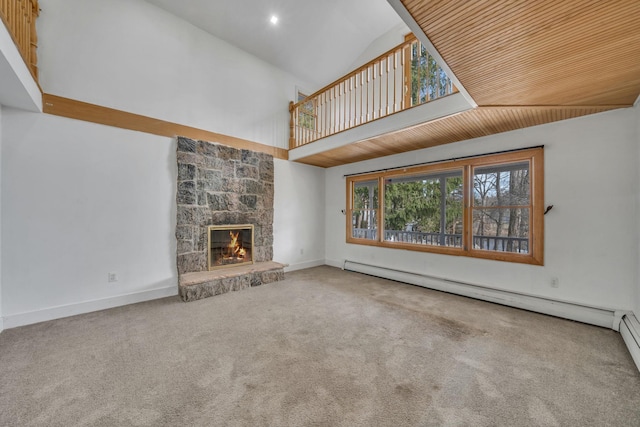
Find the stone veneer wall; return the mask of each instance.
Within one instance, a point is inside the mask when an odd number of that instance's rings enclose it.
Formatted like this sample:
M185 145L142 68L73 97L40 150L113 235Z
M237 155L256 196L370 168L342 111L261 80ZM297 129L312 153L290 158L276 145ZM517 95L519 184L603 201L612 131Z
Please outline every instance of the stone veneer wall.
M274 172L273 157L267 154L246 150L242 150L218 144L179 137L177 151L178 178L177 189L177 265L179 274L208 270L207 251L207 227L211 225L254 224L254 245L253 252L254 262L272 261L273 255L273 214Z

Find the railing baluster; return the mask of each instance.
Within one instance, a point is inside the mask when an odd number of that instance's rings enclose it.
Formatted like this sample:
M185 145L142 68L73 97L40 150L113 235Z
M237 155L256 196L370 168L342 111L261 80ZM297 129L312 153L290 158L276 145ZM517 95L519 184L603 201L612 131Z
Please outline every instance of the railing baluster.
M364 71L362 71L357 75L359 76L360 86L360 103L359 120L359 124L364 123L363 108L364 88Z
M383 72L383 64L382 60L378 63L379 83L379 94L378 98L379 102L379 118L383 116L383 101L382 94Z
M334 106L335 108L334 101L335 87L333 87L330 91L329 100L330 112L329 110L330 128L330 134L336 133L335 132L335 121Z
M351 77L349 77L347 81L347 105L348 103L347 112L347 123L346 125L347 129L351 128L351 98L353 90L351 86Z
M325 112L324 116L325 124L325 136L331 135L330 130L330 125L331 127L330 118L330 93L326 92L324 93L325 99Z
M340 84L336 87L335 106L335 115L336 129L336 133L341 131L340 110L340 88L341 88Z
M342 124L343 122L342 128L343 130L347 129L348 118L347 113L348 108L347 103L347 99L348 87L347 80L345 80L342 87L343 91L342 96Z
M366 92L365 114L365 116L364 114L365 122L369 122L370 119L369 114L369 91L370 73L369 68L368 66L365 70L365 74Z
M394 60L393 63L393 112L395 113L397 110L397 77L398 55L398 51L395 51L393 55Z
M342 130L346 130L346 123L347 115L346 117L347 107L347 102L346 104L347 98L346 96L347 92L347 84L346 80L342 83L342 87L343 91L341 97L342 95Z
M373 64L371 72L371 120L375 120L377 118L376 95L377 73L377 64Z
M302 145L306 144L305 140L304 139L304 128L301 124L301 116L300 109L302 108L301 105L298 109L298 133L300 141L300 142Z
M350 77L350 89L349 102L350 106L349 113L349 119L350 127L356 126L355 125L355 103L356 95L355 80L355 76L351 76L353 77Z
M388 104L389 106L388 97L389 89L388 91L389 72L388 74L389 66L388 56L384 61L384 66L381 71L381 87L384 86L384 97L381 88L381 104L385 103L381 107L381 115L388 115Z
M359 123L358 119L359 115L358 104L358 95L360 87L359 84L359 74L354 75L354 96L353 100L354 106L353 117L353 121L354 127L358 125Z
M339 106L339 90L340 86L338 85L337 85L334 90L334 121L334 125L335 133L339 132L340 130L340 126L339 113L340 115Z
M336 104L336 114L337 132L343 131L342 127L343 121L341 118L341 113L343 113L343 108L342 110L341 102L343 101L342 96L342 88L343 82L339 83L337 87Z
M342 130L348 129L349 127L349 80L344 80L344 93L342 96L342 101L344 105L342 112Z
M343 131L343 125L344 121L343 117L344 111L342 103L344 102L343 95L343 87L344 83L342 81L337 87L337 101L336 105L337 109L337 132Z
M319 97L318 111L318 115L317 119L318 121L318 125L319 137L323 137L324 135L324 115L322 112L324 109L324 94Z

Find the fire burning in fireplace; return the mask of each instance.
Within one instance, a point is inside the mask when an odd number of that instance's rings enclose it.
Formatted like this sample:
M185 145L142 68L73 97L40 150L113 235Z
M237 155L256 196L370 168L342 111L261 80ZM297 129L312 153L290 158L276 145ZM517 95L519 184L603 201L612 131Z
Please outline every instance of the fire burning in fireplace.
M246 251L241 245L238 241L238 236L239 238L240 231L236 232L230 231L230 242L228 246L228 251L227 256L223 257L226 259L244 259L246 255Z
M254 243L253 232L253 224L243 225L208 226L208 246L209 270L220 268L253 263L252 251Z

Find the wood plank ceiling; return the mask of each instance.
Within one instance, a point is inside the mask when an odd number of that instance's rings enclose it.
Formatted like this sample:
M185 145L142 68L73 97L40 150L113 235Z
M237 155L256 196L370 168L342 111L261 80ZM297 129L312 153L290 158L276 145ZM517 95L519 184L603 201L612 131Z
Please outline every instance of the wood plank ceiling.
M404 5L478 105L476 109L443 118L389 134L366 140L298 160L305 163L323 167L330 167L397 153L449 143L619 108L631 107L640 94L640 0L547 0L525 1L491 0L401 0Z

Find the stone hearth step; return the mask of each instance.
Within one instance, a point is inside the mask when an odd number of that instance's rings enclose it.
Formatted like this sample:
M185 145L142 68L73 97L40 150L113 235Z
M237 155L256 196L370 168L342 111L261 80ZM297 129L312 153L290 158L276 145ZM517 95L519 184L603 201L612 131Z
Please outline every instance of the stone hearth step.
M288 265L270 261L225 268L211 271L206 271L187 273L181 275L179 281L179 293L184 302L188 302L208 297L277 281L284 279L284 268Z

